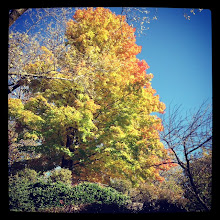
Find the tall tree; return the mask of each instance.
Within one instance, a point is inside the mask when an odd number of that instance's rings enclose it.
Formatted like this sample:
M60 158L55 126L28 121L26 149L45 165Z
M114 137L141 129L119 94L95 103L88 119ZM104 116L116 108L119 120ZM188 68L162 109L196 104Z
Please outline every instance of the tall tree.
M55 163L72 170L75 178L108 182L110 177L121 177L128 178L134 182L144 181L150 178L161 180L159 169L169 169L173 164L165 166L157 164L169 162L169 153L160 141L159 132L163 130L160 118L151 113L158 112L163 114L165 107L164 103L160 102L155 90L151 86L151 80L154 74L145 74L149 66L144 60L140 61L136 56L142 49L135 42L135 28L129 26L125 20L125 16L116 15L106 8L89 8L75 11L74 20L68 20L66 31L66 40L57 55L45 46L41 46L38 54L23 67L24 73L30 77L29 82L25 84L30 94L25 99L9 98L9 119L16 121L19 132L18 139L33 139L39 144L34 146L25 146L24 149L39 152L43 155L47 155Z

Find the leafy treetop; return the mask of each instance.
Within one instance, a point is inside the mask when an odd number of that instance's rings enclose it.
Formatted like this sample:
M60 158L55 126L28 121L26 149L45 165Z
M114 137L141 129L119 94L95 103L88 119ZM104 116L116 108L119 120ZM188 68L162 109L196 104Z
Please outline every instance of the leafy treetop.
M135 43L135 29L128 25L125 20L125 16L117 16L108 9L103 8L89 9L77 10L72 19L67 22L65 49L59 56L55 56L47 47L43 46L38 58L25 65L24 71L40 77L33 77L27 85L31 94L26 100L17 99L13 98L9 99L9 114L10 120L15 120L17 124L16 128L19 132L18 141L22 139L33 139L39 144L35 146L26 146L24 150L33 150L45 155L56 163L73 171L74 178L92 181L108 182L110 177L122 177L130 179L133 183L144 182L150 178L163 180L159 173L159 169L169 169L173 164L169 163L169 153L164 147L160 140L159 132L163 130L161 119L151 113L157 112L163 113L165 109L165 104L159 101L159 95L155 95L156 91L151 86L152 74L145 73L149 67L146 61L137 59L136 55L141 52L141 47ZM41 77L43 73L47 78Z

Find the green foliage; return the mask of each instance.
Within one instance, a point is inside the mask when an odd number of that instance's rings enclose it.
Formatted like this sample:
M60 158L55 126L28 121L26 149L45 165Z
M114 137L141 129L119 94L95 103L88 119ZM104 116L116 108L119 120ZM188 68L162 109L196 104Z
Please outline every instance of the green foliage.
M67 203L65 204L71 203L71 187L60 182L55 183L51 183L37 182L39 183L32 184L29 186L31 190L30 191L29 198L34 204L35 210L37 210L41 208L51 207L62 206L63 203Z
M53 182L57 182L59 181L65 183L63 184L71 185L72 179L71 181L72 177L72 172L68 169L60 168L62 169L55 169L51 172L50 177L52 181Z
M10 176L9 179L9 186L8 190L9 196L9 209L12 211L33 211L34 209L34 205L32 201L31 201L29 197L30 189L29 184L30 186L30 181L26 181L29 179L29 180L31 179L22 175L26 172L22 171L21 176L18 172L15 176Z
M45 207L58 206L62 204L58 200L67 200L69 199L68 195L70 194L70 187L61 182L52 183L51 181L47 181L44 177L39 175L35 170L27 169L19 171L13 176L9 176L9 204L10 210L17 211L36 211L40 208ZM67 179L64 180L68 183ZM55 178L59 178L58 174L57 177ZM60 173L64 173L63 171Z
M29 199L31 198L29 196L31 188L30 184L33 184L40 180L39 174L36 171L31 169L26 168L24 169L19 171L13 176L9 176L9 190L8 188L9 196L9 206L10 210L21 211L32 211L34 210L34 206L33 201Z
M91 203L98 202L102 204L116 204L120 206L124 205L127 203L128 199L129 198L116 190L110 187L103 187L95 183L89 183L85 182L78 185L73 188L74 201L76 204L83 203L83 204L87 203Z
M25 168L25 169L18 171L16 175L15 176L16 179L19 179L23 181L23 182L32 183L36 182L37 181L39 177L38 173L34 170L33 169Z
M82 204L95 204L120 207L126 205L129 198L116 190L110 187L103 187L98 184L85 182L74 186L70 185L69 173L65 169L57 170L52 171L52 177L47 180L41 176L37 176L35 171L28 169L19 172L15 175L9 177L9 204L10 210L15 211L38 211L46 209L53 207L61 207L69 205L74 205L78 206ZM66 176L65 181L59 181L63 174L65 178Z
M80 184L73 187L68 187L64 184L60 183L52 184L45 183L41 184L38 183L34 185L34 189L32 192L31 197L33 200L37 209L42 211L44 210L48 210L49 207L55 207L61 211L67 206L73 205L77 207L83 204L86 208L82 212L90 213L90 212L94 213L99 212L97 213L104 212L117 212L121 210L126 210L125 206L128 200L128 197L110 187L103 187L95 183L90 183L86 182ZM59 209L63 204L63 209Z

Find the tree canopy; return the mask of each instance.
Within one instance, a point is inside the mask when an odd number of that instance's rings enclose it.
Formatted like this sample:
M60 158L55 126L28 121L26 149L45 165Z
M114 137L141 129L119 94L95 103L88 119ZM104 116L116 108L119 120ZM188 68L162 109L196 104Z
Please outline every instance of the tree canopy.
M130 179L134 183L143 182L149 179L163 180L159 173L160 169L168 169L175 164L170 163L170 152L165 149L160 139L159 132L163 130L161 119L152 113L163 113L166 105L160 101L155 89L151 85L153 74L145 72L149 67L145 60L140 60L135 56L141 52L141 47L136 44L135 28L128 25L124 16L114 14L109 9L101 8L89 8L76 11L72 19L66 23L65 41L54 49L46 45L41 45L31 41L36 47L38 52L33 54L32 58L27 60L21 59L19 69L22 84L27 92L23 94L21 98L11 96L8 103L9 107L9 120L15 122L15 130L18 134L16 142L23 140L33 140L20 148L24 151L38 153L45 156L56 165L68 168L72 171L75 178L92 181L109 182L110 177L121 177ZM16 49L15 45L18 41L19 33L10 34L9 56L11 55L9 64L16 71L16 60L24 51ZM25 35L27 40L29 35Z

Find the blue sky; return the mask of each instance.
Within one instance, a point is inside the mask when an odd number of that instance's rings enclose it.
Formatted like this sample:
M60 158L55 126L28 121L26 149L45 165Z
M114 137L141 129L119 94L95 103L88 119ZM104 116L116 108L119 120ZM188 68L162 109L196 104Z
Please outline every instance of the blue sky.
M191 14L191 20L184 19L184 9L168 8L157 8L157 15L158 19L153 21L149 25L150 29L145 32L147 34L140 37L137 36L137 44L142 46L142 52L138 56L139 59L145 59L151 68L146 72L153 73L154 77L152 80L152 87L156 89L162 101L168 106L172 101L172 104L182 104L185 110L191 109L195 107L197 108L204 100L208 99L210 104L212 101L212 50L211 11L205 8L201 13L197 11L196 15ZM115 9L116 12L120 13L121 9Z
M212 53L211 30L211 12L208 10L204 10L200 13L198 13L189 20L186 20L183 16L183 9L166 9L162 8L158 10L158 20L151 25L146 37L138 38L137 43L143 46L142 48L142 52L139 56L140 59L145 59L150 66L148 72L152 72L154 75L152 82L152 86L156 89L162 100L167 106L172 101L176 104L181 104L187 109L197 107L207 98L211 101L212 95Z

